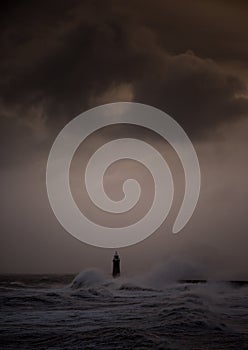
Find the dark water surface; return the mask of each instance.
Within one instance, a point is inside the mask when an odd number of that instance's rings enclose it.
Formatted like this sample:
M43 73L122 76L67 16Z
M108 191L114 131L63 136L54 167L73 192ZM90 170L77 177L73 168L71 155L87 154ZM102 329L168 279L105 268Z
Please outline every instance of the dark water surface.
M210 283L198 284L186 282L182 283L165 284L160 288L144 283L139 283L134 279L119 278L114 280L98 271L94 270L85 270L71 283L75 276L1 276L0 281L0 349L138 349L191 349L200 350L213 349L220 350L225 349L248 350L248 287L244 285L239 285L227 283Z

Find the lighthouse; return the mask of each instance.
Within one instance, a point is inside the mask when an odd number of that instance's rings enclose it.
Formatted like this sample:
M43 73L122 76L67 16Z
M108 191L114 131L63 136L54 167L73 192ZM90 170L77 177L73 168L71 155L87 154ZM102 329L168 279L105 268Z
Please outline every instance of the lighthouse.
M114 278L119 276L120 274L120 258L117 252L118 251L116 251L113 258L113 270L112 275Z

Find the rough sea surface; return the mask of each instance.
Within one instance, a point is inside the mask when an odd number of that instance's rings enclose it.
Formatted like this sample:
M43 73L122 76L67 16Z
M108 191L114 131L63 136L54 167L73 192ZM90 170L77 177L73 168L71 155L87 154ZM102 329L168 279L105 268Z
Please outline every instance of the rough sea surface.
M176 283L164 283L161 288L155 287L148 282L137 282L136 278L128 279L123 277L113 279L99 271L93 269L83 271L73 280L74 276L0 276L0 302L1 306L0 321L0 349L22 349L174 349L196 349L237 350L248 349L248 285L243 285L219 282L195 283L186 282Z

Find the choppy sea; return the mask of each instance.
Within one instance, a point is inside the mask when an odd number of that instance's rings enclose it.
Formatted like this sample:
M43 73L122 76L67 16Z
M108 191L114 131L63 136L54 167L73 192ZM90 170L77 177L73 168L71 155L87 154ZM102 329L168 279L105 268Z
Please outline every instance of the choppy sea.
M13 275L5 275L0 277L0 349L22 349L72 349L184 349L204 350L208 349L225 350L231 349L236 350L248 349L248 285L240 283L216 282L196 283L192 281L185 281L170 283L164 283L161 287L155 286L148 281L122 277L115 279L96 269L89 269L81 272L78 276L64 275L41 275L37 276Z

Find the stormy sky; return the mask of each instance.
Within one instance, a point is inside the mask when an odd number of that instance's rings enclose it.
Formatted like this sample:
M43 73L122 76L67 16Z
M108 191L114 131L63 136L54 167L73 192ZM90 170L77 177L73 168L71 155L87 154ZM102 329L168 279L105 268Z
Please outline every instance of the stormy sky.
M112 167L112 182L105 187L118 199L123 173L139 178L145 189L140 205L126 218L98 212L90 202L80 184L82 166L102 143L120 137L136 137L152 143L164 156L172 166L177 190L172 212L158 231L141 243L120 250L125 273L147 269L158 264L176 265L181 272L190 264L190 274L226 278L248 279L247 263L248 225L247 213L248 185L247 181L248 111L248 5L246 1L158 1L113 1L41 1L13 1L0 6L0 66L1 170L0 174L1 188L1 272L53 273L77 272L88 266L102 267L106 272L110 269L112 250L93 247L76 240L61 227L49 206L45 183L46 162L53 141L63 126L77 115L93 107L109 102L130 101L152 105L171 115L184 129L192 141L198 154L202 175L202 186L199 202L193 217L179 235L172 235L171 230L182 196L184 183L180 164L174 153L159 136L142 128L116 126L94 134L79 150L72 165L72 190L80 208L84 207L89 216L108 226L119 226L123 223L132 222L148 210L153 185L146 169L124 161Z

